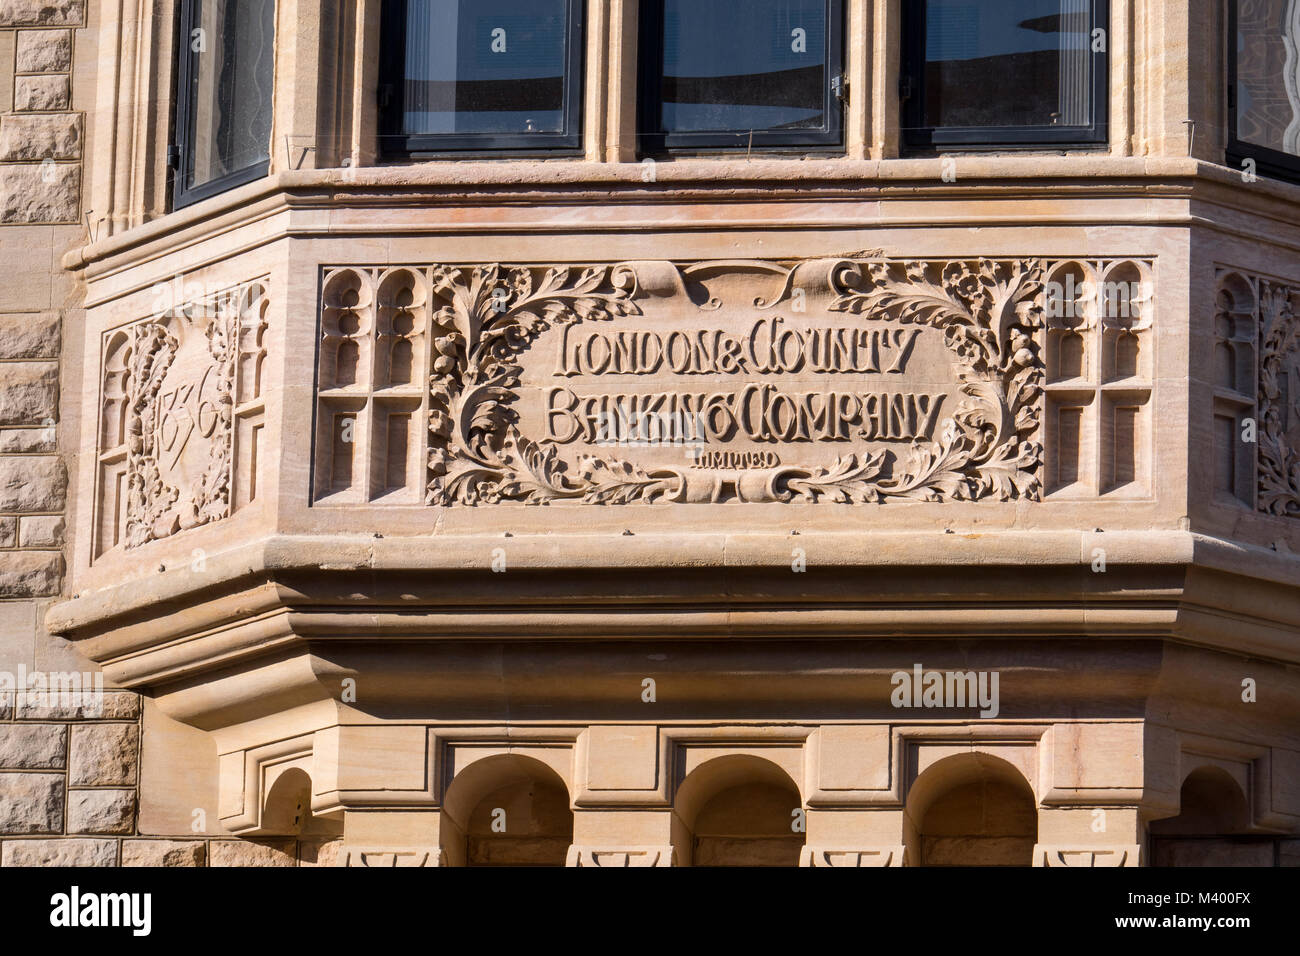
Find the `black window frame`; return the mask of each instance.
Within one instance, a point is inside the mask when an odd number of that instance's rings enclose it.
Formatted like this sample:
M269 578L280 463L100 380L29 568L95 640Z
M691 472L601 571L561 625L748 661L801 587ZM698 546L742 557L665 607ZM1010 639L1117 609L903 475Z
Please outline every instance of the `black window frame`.
M1225 154L1227 164L1240 170L1245 160L1254 160L1255 172L1284 181L1300 182L1300 157L1269 147L1253 144L1238 138L1238 109L1239 105L1238 88L1238 15L1240 0L1229 0L1227 30L1227 74L1226 78L1227 120L1228 125Z
M658 130L662 97L662 73L664 10L664 0L640 0L637 95L638 151L641 155L661 155L677 152L795 149L840 152L844 149L845 107L847 102L845 69L846 15L844 0L824 0L827 6L826 87L824 91L824 112L828 124L821 129L739 131L732 133L713 131L682 133L665 132Z
M1107 42L1105 53L1090 53L1094 58L1091 125L1084 127L1023 126L1005 127L928 127L924 125L926 44L924 0L904 0L902 7L902 50L900 84L900 133L904 148L910 152L929 152L953 150L1061 149L1066 148L1105 149L1109 144L1109 100L1111 56L1110 0L1092 0L1092 15L1089 36L1098 28L1104 29ZM1098 57L1103 61L1099 69L1095 62Z
M188 189L183 186L189 151L193 148L191 124L193 117L193 84L197 77L196 64L198 56L206 55L194 51L190 39L198 25L199 7L205 0L178 0L178 18L176 88L173 144L169 164L172 171L172 210L179 210L237 187L266 177L270 170L271 138L267 143L268 159ZM279 3L274 2L273 29L278 29ZM270 48L276 48L274 35ZM268 109L274 109L273 97Z
M568 23L565 57L564 131L557 133L462 133L408 134L402 133L406 43L406 20L403 0L384 0L381 12L381 41L382 59L379 92L379 152L382 160L415 160L445 156L465 158L467 154L495 154L499 153L552 155L581 152L583 146L586 46L585 0L565 0Z

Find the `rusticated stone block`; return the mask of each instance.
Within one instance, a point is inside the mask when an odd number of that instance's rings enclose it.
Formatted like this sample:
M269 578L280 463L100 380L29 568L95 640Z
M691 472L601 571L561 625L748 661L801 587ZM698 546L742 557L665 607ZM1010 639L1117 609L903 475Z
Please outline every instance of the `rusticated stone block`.
M138 727L133 724L119 724L103 723L72 727L70 759L68 765L70 786L106 786L134 784L136 779L138 744Z
M0 459L0 513L41 513L62 511L65 503L67 476L63 462L58 458L50 456L35 457L16 457Z
M57 74L20 77L15 77L14 98L14 109L18 111L58 111L69 110L71 103L70 79L67 75Z
M0 454L22 454L47 453L55 450L57 441L55 427L6 429L0 430Z
M142 840L125 840L122 849L122 866L149 867L203 867L207 861L206 844L202 841Z
M133 720L139 716L140 707L138 694L127 691L105 692L97 707L93 700L77 703L43 700L25 696L19 704L17 716L19 720L79 720L92 719L115 720ZM83 685L90 690L90 684L83 679Z
M58 552L34 552L10 551L0 553L0 599L11 598L49 597L57 595L61 586L63 566L62 555Z
M17 518L12 516L0 517L0 549L14 547L17 543Z
M60 548L64 542L65 522L62 516L33 516L21 518L19 540L22 548Z
M299 858L300 866L307 867L337 867L339 863L343 841L338 839L321 843L305 842L299 843Z
M294 841L255 842L249 841L214 841L210 844L211 860L210 865L216 867L291 867L296 865L294 854Z
M85 0L0 0L0 26L16 26L71 25L84 23Z
M7 363L0 371L0 424L9 425L41 424L56 413L58 396L58 365L52 362L33 362L29 363Z
M0 166L0 222L14 224L76 223L78 216L81 176L79 164L60 164L49 161L40 164Z
M0 834L46 834L59 832L62 826L64 781L63 774L25 773L0 773Z
M21 162L80 158L82 146L82 118L80 114L64 113L45 115L7 115L0 119L0 160Z
M71 69L72 49L72 33L67 30L58 29L54 30L24 30L17 33L16 50L16 73L49 73L66 72Z
M68 794L67 828L69 833L121 834L133 831L136 805L135 791L128 789L107 790L70 790Z
M109 839L30 839L26 840L5 840L0 855L0 865L7 867L112 867L116 865L117 855L117 841Z
M59 356L61 348L61 319L58 312L0 315L0 359L53 359Z
M63 769L67 764L66 728L62 725L24 724L0 725L0 770L26 770Z

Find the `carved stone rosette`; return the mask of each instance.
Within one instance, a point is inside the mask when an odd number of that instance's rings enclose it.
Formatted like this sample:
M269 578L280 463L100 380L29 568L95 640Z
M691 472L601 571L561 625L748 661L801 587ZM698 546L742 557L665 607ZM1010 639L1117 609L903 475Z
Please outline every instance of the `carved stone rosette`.
M262 415L261 384L267 304L265 283L253 281L104 334L98 455L97 555L119 546L129 549L228 517L236 506L237 456L251 472ZM245 474L242 489L247 500L255 493L253 474Z
M325 269L314 498L329 504L372 502L461 506L503 502L591 504L741 502L876 503L903 500L1039 500L1043 491L1042 397L1045 278L1058 263L1038 259L902 260L840 258L802 261L633 262L575 267L484 264ZM692 416L687 438L706 450L687 455L610 453L593 422L628 407L665 418ZM576 381L605 393L578 395L564 387ZM411 363L424 370L428 388L418 390ZM416 415L428 424L423 433L409 424Z

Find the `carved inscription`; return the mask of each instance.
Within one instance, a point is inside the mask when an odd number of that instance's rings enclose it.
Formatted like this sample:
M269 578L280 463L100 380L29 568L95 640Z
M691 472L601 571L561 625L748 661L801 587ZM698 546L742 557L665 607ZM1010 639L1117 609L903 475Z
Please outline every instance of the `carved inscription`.
M531 503L859 502L1040 498L1045 277L1054 264L1044 260L899 261L878 259L828 259L803 261L635 262L577 267L478 265L325 270L315 497L327 501L386 500L417 493L430 505L451 506L513 501ZM427 371L428 389L415 392L406 376L367 379L396 345L409 340L408 354ZM414 440L404 424L412 414L424 417L428 432ZM412 470L412 455L422 447L425 469Z
M254 282L107 333L104 338L97 508L97 554L122 546L128 549L227 517L233 509L238 457L247 473L254 467L256 432L261 420L260 370L265 353L262 340L266 322L265 286ZM253 474L244 474L244 484L253 485Z

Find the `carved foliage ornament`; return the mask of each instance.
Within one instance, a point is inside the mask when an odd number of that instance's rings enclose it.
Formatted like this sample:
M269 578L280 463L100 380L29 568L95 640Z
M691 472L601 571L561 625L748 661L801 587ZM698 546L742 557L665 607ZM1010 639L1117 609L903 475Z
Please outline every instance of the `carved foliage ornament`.
M1294 300L1300 290L1262 280L1259 284L1260 314L1259 431L1258 438L1259 472L1258 506L1263 512L1279 515L1300 516L1300 324L1294 308Z
M435 266L429 271L434 336L431 360L427 504L444 505L520 501L537 505L566 500L599 503L716 501L727 480L745 501L867 502L1039 498L1041 489L1040 397L1043 371L1035 334L1043 325L1043 262L1039 260L903 261L838 259L784 265L749 262L679 265L661 262L565 268ZM614 325L622 328L652 302L665 298L677 306L677 330L689 333L707 317L738 308L778 323L817 302L828 318L848 319L847 337L854 350L872 348L896 349L892 369L868 368L878 375L899 370L920 329L941 337L958 397L940 423L935 415L943 395L918 405L937 434L916 433L902 452L886 447L849 451L822 465L783 464L776 453L745 459L744 474L722 467L643 465L618 455L584 454L565 462L554 436L538 440L521 430L518 408L526 353L548 331L565 347L564 327ZM824 440L849 440L845 431L826 437L826 421L871 405L872 396L803 395L804 429L820 428ZM853 370L827 359L832 348L847 348L843 326L829 334L802 333L809 350L784 369L798 371L806 359L822 373ZM733 339L715 339L712 372L754 373ZM750 431L760 442L791 438L796 402L777 396L768 420L777 436ZM749 415L757 394L752 384L723 413L733 424ZM775 295L752 296L753 275L776 284ZM763 331L775 356L778 327L769 323ZM671 334L655 338L656 348L674 348Z

